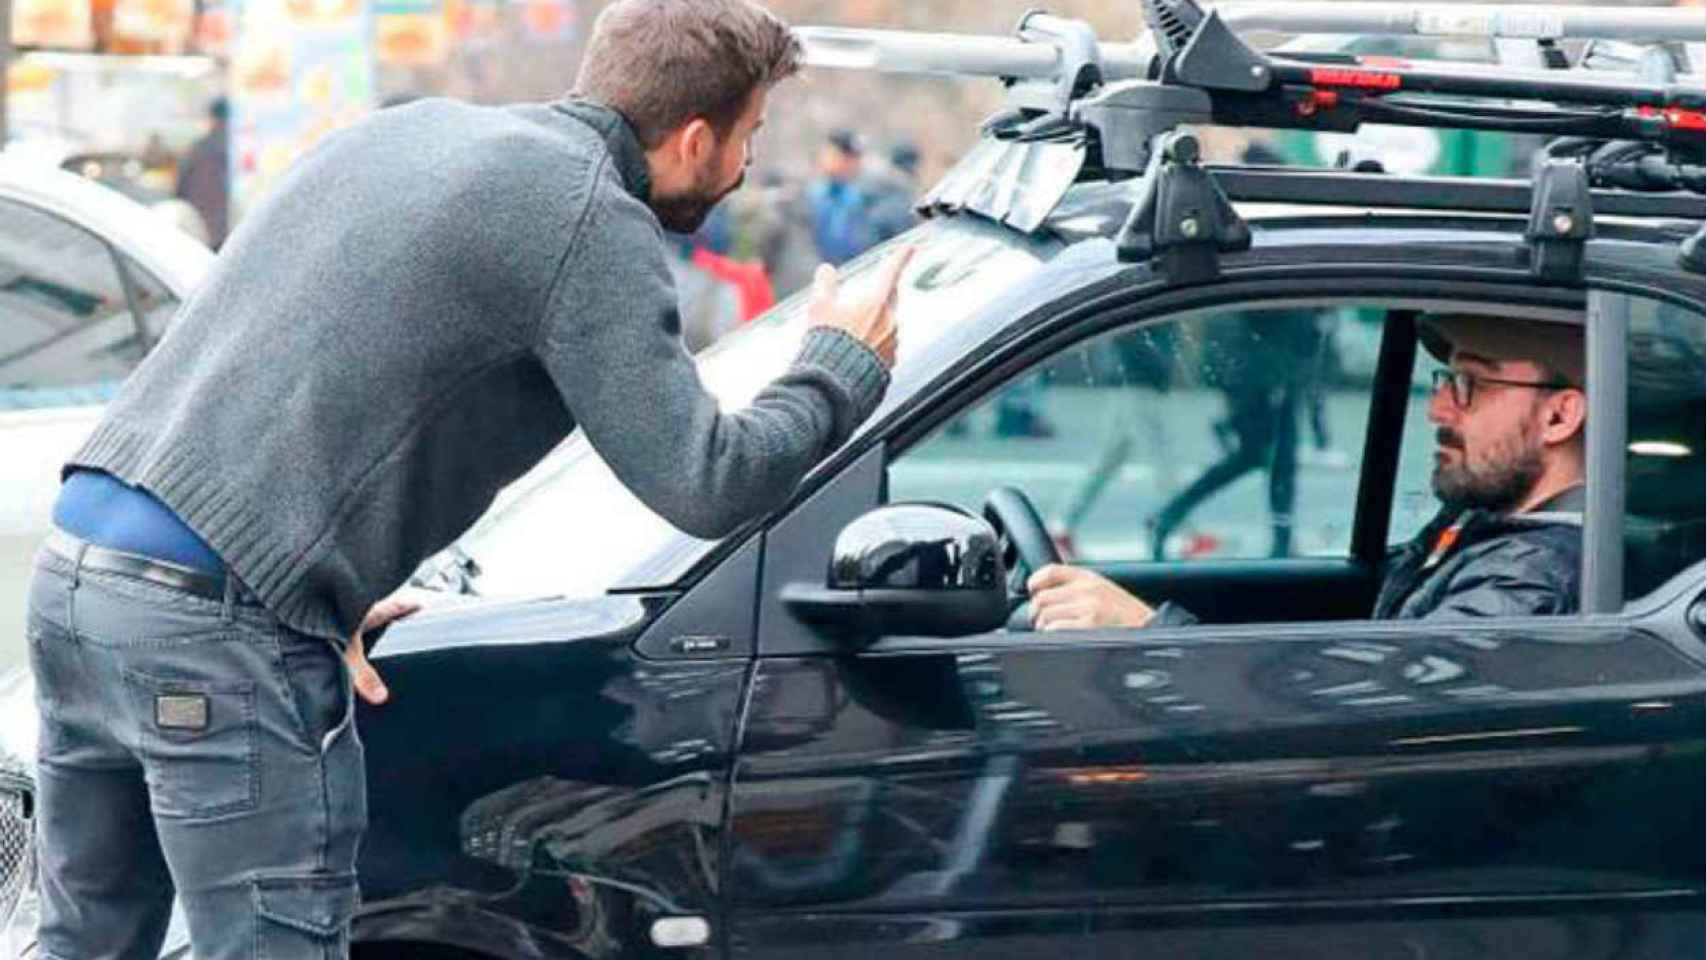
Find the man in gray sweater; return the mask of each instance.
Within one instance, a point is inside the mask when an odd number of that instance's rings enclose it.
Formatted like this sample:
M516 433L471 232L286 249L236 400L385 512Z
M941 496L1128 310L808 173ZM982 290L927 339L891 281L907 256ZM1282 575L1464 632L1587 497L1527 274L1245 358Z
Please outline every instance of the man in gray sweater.
M741 413L720 412L683 348L661 230L690 231L742 180L769 89L797 69L799 43L781 22L747 0L619 0L596 23L574 97L552 104L499 109L428 100L383 112L324 141L234 233L214 270L73 460L31 588L29 638L43 722L39 770L43 956L64 960L154 957L177 892L200 960L344 956L356 895L355 858L366 820L364 763L353 721L352 671L362 695L378 703L386 693L362 655L361 635L409 610L383 598L480 515L498 492L578 427L641 500L688 533L715 538L781 501L811 466L844 441L882 398L895 345L890 302L905 256L896 257L868 298L837 299L833 271L819 273L809 333L794 366Z

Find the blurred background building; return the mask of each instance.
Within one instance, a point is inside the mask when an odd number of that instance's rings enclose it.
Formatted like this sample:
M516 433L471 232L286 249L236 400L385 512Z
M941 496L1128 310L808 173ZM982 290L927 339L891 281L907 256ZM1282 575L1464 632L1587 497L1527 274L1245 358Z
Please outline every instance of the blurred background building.
M0 0L0 24L11 25L0 119L6 153L74 170L163 209L215 246L302 152L323 136L380 108L425 96L448 96L487 104L555 98L571 85L588 28L608 0ZM1001 92L993 82L811 71L776 92L750 182L700 234L679 244L686 288L703 288L708 320L687 326L705 341L802 285L818 260L841 262L909 225L911 201L976 140L979 121L997 108ZM1447 132L1370 130L1357 138L1211 131L1210 159L1312 164L1373 162L1414 172L1509 174L1526 163L1524 146L1505 137ZM768 6L795 23L1006 34L1036 0L770 0ZM1048 10L1090 21L1105 39L1130 39L1142 28L1137 0L1048 0ZM1427 49L1386 42L1358 52L1487 59L1485 46L1430 40Z

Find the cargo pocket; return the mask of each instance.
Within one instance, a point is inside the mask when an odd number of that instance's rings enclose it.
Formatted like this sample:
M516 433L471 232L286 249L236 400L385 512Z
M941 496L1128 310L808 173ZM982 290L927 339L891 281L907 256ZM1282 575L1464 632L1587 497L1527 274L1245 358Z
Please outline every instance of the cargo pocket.
M354 874L309 873L260 875L252 880L252 892L256 921L256 960L342 960L348 955L348 927L357 903L357 886Z
M217 683L193 679L157 677L126 669L124 679L135 713L153 812L163 818L207 818L252 810L258 805L259 793L255 684L236 681Z

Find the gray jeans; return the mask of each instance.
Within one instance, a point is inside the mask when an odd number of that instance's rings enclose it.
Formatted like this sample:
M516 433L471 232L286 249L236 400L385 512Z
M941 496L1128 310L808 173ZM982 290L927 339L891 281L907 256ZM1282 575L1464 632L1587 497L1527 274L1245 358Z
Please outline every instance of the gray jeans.
M354 726L353 694L341 655L329 642L286 630L231 577L222 602L140 580L89 570L46 550L38 556L29 596L28 637L42 724L38 776L43 955L54 960L154 960L166 930L174 891L181 900L198 960L342 958L348 955L348 925L357 901L355 859L366 820L364 754Z

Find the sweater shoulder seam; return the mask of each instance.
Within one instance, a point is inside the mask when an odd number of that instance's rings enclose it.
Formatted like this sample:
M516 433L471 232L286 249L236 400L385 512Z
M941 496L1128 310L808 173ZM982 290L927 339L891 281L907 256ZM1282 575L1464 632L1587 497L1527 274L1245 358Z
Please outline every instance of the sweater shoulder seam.
M605 201L605 191L601 184L605 171L613 161L609 151L601 142L598 147L598 159L592 170L587 200L568 235L564 250L560 256L552 279L545 289L544 298L539 307L528 342L531 348L536 349L548 326L547 322L564 279L586 246L581 240L595 212L603 208Z

